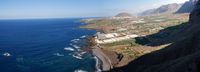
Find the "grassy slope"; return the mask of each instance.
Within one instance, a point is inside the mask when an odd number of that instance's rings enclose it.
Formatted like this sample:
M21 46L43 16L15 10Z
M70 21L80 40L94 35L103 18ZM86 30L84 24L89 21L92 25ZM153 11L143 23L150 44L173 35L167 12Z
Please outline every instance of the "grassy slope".
M95 29L101 30L108 33L114 32L123 33L127 33L125 32L132 33L142 35L149 35L157 33L161 30L169 28L167 32L176 32L176 29L177 31L179 27L171 27L173 26L177 26L183 23L188 21L188 15L161 15L161 16L143 17L140 18L145 20L145 23L132 23L133 20L129 19L131 20L124 19L120 20L102 19L87 21L85 21L89 24L85 26L82 26L82 28L86 28ZM140 56L150 52L153 51L163 48L169 45L170 44L166 44L154 47L142 45L143 44L138 44L135 39L131 39L129 40L125 40L117 42L106 44L101 45L105 50L114 51L118 53L122 54L128 59L134 59ZM119 28L125 28L129 30L122 32L115 31ZM162 20L160 21L155 21L157 20ZM125 62L127 62L126 60ZM123 60L122 61L123 63Z

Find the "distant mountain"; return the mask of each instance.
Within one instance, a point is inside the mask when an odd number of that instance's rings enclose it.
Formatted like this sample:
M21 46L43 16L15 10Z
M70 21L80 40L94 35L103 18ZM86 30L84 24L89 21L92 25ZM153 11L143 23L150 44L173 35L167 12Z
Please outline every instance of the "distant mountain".
M198 0L192 0L185 2L182 6L176 13L190 13L194 8L194 7Z
M140 15L144 16L147 15L154 15L166 13L173 13L177 11L181 6L181 4L173 3L174 4L169 4L161 6L159 8L147 10L141 13Z
M129 13L123 12L121 13L120 13L110 19L129 19L138 18Z
M122 13L120 13L115 16L116 17L132 17L132 14L124 12Z

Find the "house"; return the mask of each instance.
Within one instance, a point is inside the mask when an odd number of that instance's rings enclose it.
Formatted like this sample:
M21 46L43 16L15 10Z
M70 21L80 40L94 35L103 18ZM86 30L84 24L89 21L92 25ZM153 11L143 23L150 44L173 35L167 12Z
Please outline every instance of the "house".
M119 36L117 33L109 33L107 34L98 32L97 31L96 36L99 40L102 40L112 38Z
M130 35L120 36L116 33L112 33L106 34L98 32L96 35L96 40L95 38L96 43L100 44L111 43L113 42L120 41L133 38L138 37L138 35L134 34Z
M98 31L95 35L97 39L102 40L106 39L106 37L104 33L99 32Z

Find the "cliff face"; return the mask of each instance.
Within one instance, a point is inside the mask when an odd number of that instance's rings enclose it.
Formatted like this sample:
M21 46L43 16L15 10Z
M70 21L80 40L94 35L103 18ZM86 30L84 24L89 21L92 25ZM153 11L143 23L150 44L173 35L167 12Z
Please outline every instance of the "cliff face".
M196 4L198 0L191 0L186 2L182 5L182 7L175 13L188 13L192 12L193 8L194 10L194 5Z
M174 3L172 4L165 5L158 7L160 8L152 9L148 10L141 13L141 15L152 15L166 13L173 13L177 11L181 6L180 4Z
M126 66L119 68L114 69L113 71L126 72L200 72L200 1L198 1L197 4L194 9L190 16L189 24L187 26L183 31L183 32L179 34L180 38L177 39L180 39L176 41L171 45L165 48L158 51L153 52L149 54L147 54L133 61Z

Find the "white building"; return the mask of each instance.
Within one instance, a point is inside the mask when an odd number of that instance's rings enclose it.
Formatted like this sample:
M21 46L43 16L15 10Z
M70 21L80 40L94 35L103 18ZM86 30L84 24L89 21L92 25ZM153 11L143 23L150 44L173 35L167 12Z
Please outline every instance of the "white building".
M106 34L98 32L97 31L96 37L101 40L112 38L119 36L117 33L110 33Z
M97 38L95 40L99 44L113 43L112 42L122 41L123 40L131 39L132 38L138 37L138 35L132 34L132 35L126 35L127 36L119 37L119 35L117 33L104 34L104 35L100 34L100 36L97 35ZM102 36L103 36L103 37ZM102 38L101 37L102 37Z

